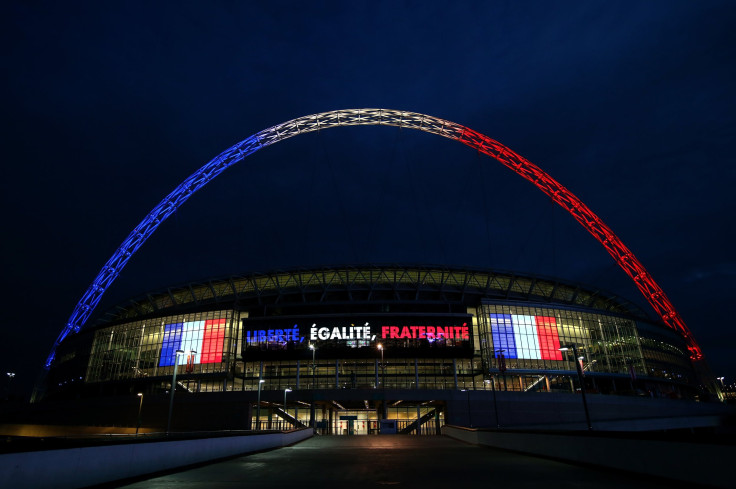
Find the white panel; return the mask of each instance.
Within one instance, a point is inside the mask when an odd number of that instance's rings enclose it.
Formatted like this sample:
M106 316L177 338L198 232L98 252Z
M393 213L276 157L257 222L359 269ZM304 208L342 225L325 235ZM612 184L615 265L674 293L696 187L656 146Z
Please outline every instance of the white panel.
M538 335L535 318L534 316L522 315L512 315L512 321L514 329L514 335L517 346L518 354L518 358L533 359L541 359Z
M184 355L179 356L178 363L180 365L186 364L189 353L192 349L197 352L194 363L200 363L200 360L202 352L202 341L205 325L205 321L191 321L189 322L184 322L183 326L181 344L181 349L185 351Z

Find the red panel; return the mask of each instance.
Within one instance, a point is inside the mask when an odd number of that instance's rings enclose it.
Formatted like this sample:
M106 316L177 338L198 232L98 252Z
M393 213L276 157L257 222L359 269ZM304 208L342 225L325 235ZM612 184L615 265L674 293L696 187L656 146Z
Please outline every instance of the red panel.
M552 317L536 316L536 321L541 357L544 360L562 360L562 354L559 350L560 347L559 336L556 323L556 318Z
M201 364L212 363L218 363L222 361L223 348L225 332L226 319L222 318L223 319L206 320L202 346Z
M569 212L608 252L620 267L633 281L666 325L684 336L692 360L699 360L703 358L702 352L683 320L661 288L654 280L642 264L605 223L576 196L540 168L495 140L466 127L457 140L495 159L535 185L555 202Z

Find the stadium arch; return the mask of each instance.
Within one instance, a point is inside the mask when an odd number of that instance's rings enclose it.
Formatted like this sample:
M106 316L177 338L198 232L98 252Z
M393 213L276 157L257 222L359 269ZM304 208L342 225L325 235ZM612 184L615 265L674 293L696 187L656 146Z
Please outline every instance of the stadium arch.
M45 369L49 369L55 358L56 349L69 334L78 332L89 318L106 290L115 280L132 256L164 221L196 192L228 168L261 149L297 135L342 126L383 125L418 130L458 141L496 160L533 184L569 213L601 244L633 282L664 323L684 337L693 361L702 360L703 354L686 324L664 292L638 259L605 223L576 196L539 167L500 143L476 131L456 123L428 115L400 110L364 108L329 111L296 118L263 130L225 150L191 175L163 199L132 231L102 268L76 305L67 323L57 338L45 363Z

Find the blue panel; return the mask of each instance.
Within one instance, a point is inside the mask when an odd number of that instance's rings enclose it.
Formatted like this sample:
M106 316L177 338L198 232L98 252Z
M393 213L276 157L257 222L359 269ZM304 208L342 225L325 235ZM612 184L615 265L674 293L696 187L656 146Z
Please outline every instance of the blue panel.
M511 359L517 358L517 347L514 336L514 331L510 314L496 314L494 313L490 315L493 344L496 350L502 349L505 357ZM493 355L498 357L498 354Z
M160 356L159 367L170 366L174 365L176 358L176 350L180 349L183 323L175 323L173 324L165 324L165 327L161 352Z

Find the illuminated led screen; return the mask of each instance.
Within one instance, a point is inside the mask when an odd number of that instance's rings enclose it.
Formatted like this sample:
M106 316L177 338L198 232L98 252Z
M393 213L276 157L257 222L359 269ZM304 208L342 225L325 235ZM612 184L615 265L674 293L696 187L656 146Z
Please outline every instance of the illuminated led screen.
M492 336L495 350L504 350L503 353L506 358L517 359L562 360L562 354L559 350L560 346L559 336L555 317L505 314L492 313L490 317Z
M369 313L355 316L317 316L285 318L249 318L243 320L243 348L248 351L244 355L250 358L277 358L278 352L293 352L292 358L301 358L299 351L307 351L309 357L309 345L315 345L323 359L330 355L336 358L374 358L379 344L394 357L440 356L457 357L472 356L472 316L465 314L439 315L389 315ZM260 355L259 352L268 352L270 355Z
M186 353L178 358L178 364L183 365L189 362L194 364L219 363L222 359L226 320L225 318L211 320L195 321L165 324L163 341L160 354L159 367L173 366L176 361L176 350L182 350ZM191 350L197 352L193 359L189 358Z

